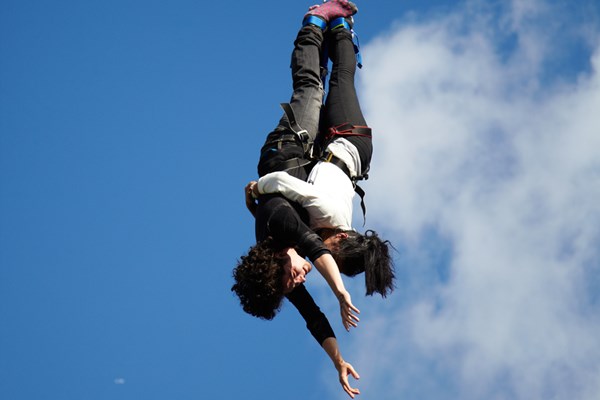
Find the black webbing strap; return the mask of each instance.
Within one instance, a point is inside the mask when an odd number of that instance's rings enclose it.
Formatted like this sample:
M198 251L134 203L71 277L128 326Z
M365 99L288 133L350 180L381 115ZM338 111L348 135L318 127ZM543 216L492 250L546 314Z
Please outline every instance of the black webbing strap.
M267 140L265 144L265 146L273 146L277 148L279 150L287 144L297 144L298 142L298 138L295 134L291 133L289 134L282 134L273 138Z
M361 207L363 214L363 227L366 223L366 206L364 200L365 192L361 187L356 184L355 183L354 189L361 199Z
M337 157L332 153L330 152L326 152L321 160L325 162L328 162L335 165L341 169L348 177L352 182L354 180L353 179L350 173L350 171L346 163L341 159Z
M310 137L307 131L301 128L296 119L293 109L289 103L280 103L280 105L284 111L287 117L289 125L289 129L296 135L302 144L305 154L309 154L311 142Z
M289 124L289 128L295 133L299 131L302 131L302 129L297 122L295 116L294 112L289 103L280 103L280 105L284 111L288 119Z
M371 138L372 136L372 131L370 127L366 126L357 126L347 122L336 126L330 127L324 141L328 143L336 136L342 137L355 136L359 136ZM345 163L331 153L327 152L323 156L322 160L333 163L342 169L351 180L354 186L355 192L361 197L361 206L363 213L363 220L364 218L363 226L366 222L366 206L364 200L365 193L363 189L358 186L356 182L359 180L364 180L368 179L368 175L366 172L356 177L350 176L349 170Z
M359 196L361 200L361 207L363 214L363 227L366 223L366 206L364 200L365 195L365 191L361 187L356 184L358 180L368 179L368 175L366 174L360 176L354 177L351 176L349 168L343 160L337 157L330 152L326 152L321 160L325 162L328 162L333 164L340 168L348 177L351 181L353 185L355 191Z
M288 171L294 169L303 167L311 163L313 161L302 158L296 157L285 161L280 164L279 165L281 171Z

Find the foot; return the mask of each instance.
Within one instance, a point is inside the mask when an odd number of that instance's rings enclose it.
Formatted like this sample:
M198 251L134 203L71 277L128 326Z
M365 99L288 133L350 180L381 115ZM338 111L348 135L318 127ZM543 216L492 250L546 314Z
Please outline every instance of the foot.
M327 23L337 18L342 17L344 18L353 16L358 10L355 4L347 0L329 0L323 4L310 7L308 12L305 16L305 18L309 16L315 16L321 18Z

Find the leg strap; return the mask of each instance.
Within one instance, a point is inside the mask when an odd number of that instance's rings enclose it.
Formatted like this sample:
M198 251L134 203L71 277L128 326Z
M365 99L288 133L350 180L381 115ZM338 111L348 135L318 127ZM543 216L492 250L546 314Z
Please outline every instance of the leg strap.
M323 31L327 30L328 24L323 19L313 15L308 15L303 21L302 26L305 26L310 24L318 27Z
M372 136L372 131L370 127L366 126L356 126L352 124L348 123L344 123L333 127L330 127L325 137L326 144L336 136L342 136L340 137L349 136L361 136L371 138Z
M311 156L312 145L312 141L310 136L308 132L300 127L296 120L292 107L289 103L282 103L280 104L286 115L288 120L289 125L288 127L296 136L302 144L305 155Z

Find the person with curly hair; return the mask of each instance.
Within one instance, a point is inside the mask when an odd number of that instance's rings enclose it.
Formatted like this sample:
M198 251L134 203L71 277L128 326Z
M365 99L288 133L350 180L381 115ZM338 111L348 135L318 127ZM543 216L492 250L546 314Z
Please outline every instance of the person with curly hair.
M269 237L250 249L247 255L241 256L240 265L251 265L251 268L238 267L234 271L234 278L236 282L234 287L244 311L254 316L268 320L273 319L280 308L284 295L282 284L284 267L287 261L285 257L273 252L274 240Z
M348 375L358 379L358 375L352 366L343 359L334 333L326 317L316 304L304 285L306 275L313 268L307 257L326 280L339 301L342 323L347 330L357 326L359 310L352 304L350 295L345 288L336 262L322 239L308 227L308 215L305 210L278 194L262 196L252 207L255 223L257 244L242 257L233 271L234 283L232 290L238 297L244 311L259 318L272 319L277 314L284 296L296 307L306 322L307 328L329 356L338 372L339 380L344 390L352 397L361 392L348 384ZM329 0L321 5L310 7L295 41L292 56L293 93L288 109L273 132L269 134L261 151L258 167L259 176L275 171L285 171L298 178L306 180L311 163L307 149L316 138L323 95L323 86L320 73L321 51L324 32L333 19L349 17L357 11L356 6L346 0Z
M319 136L317 140L324 149L323 154L310 172L306 180L284 171L277 171L262 175L258 182L252 180L246 187L246 204L252 212L254 199L264 194L280 193L288 199L299 204L308 211L310 218L310 228L320 235L329 249L343 274L353 276L365 271L365 283L367 296L378 292L383 298L393 291L395 276L389 241L381 239L375 231L369 229L362 235L352 228L352 212L356 181L367 174L372 156L372 136L361 110L354 83L356 63L353 39L352 17L336 21L337 26L328 33L328 49L333 65L328 95L322 112L321 127L328 134Z

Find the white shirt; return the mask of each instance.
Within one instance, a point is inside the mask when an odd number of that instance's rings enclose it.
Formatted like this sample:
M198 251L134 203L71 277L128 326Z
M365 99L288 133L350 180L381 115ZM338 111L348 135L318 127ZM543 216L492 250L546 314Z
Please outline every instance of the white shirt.
M327 162L319 161L313 168L306 182L294 177L282 171L270 173L260 178L258 182L258 190L260 194L275 193L280 193L289 200L296 201L309 213L311 229L330 228L338 228L344 230L351 230L354 189L352 182L344 172L337 166ZM342 138L338 138L329 145L326 149L346 163L352 175L356 175L356 171L360 171L360 158L354 145Z

